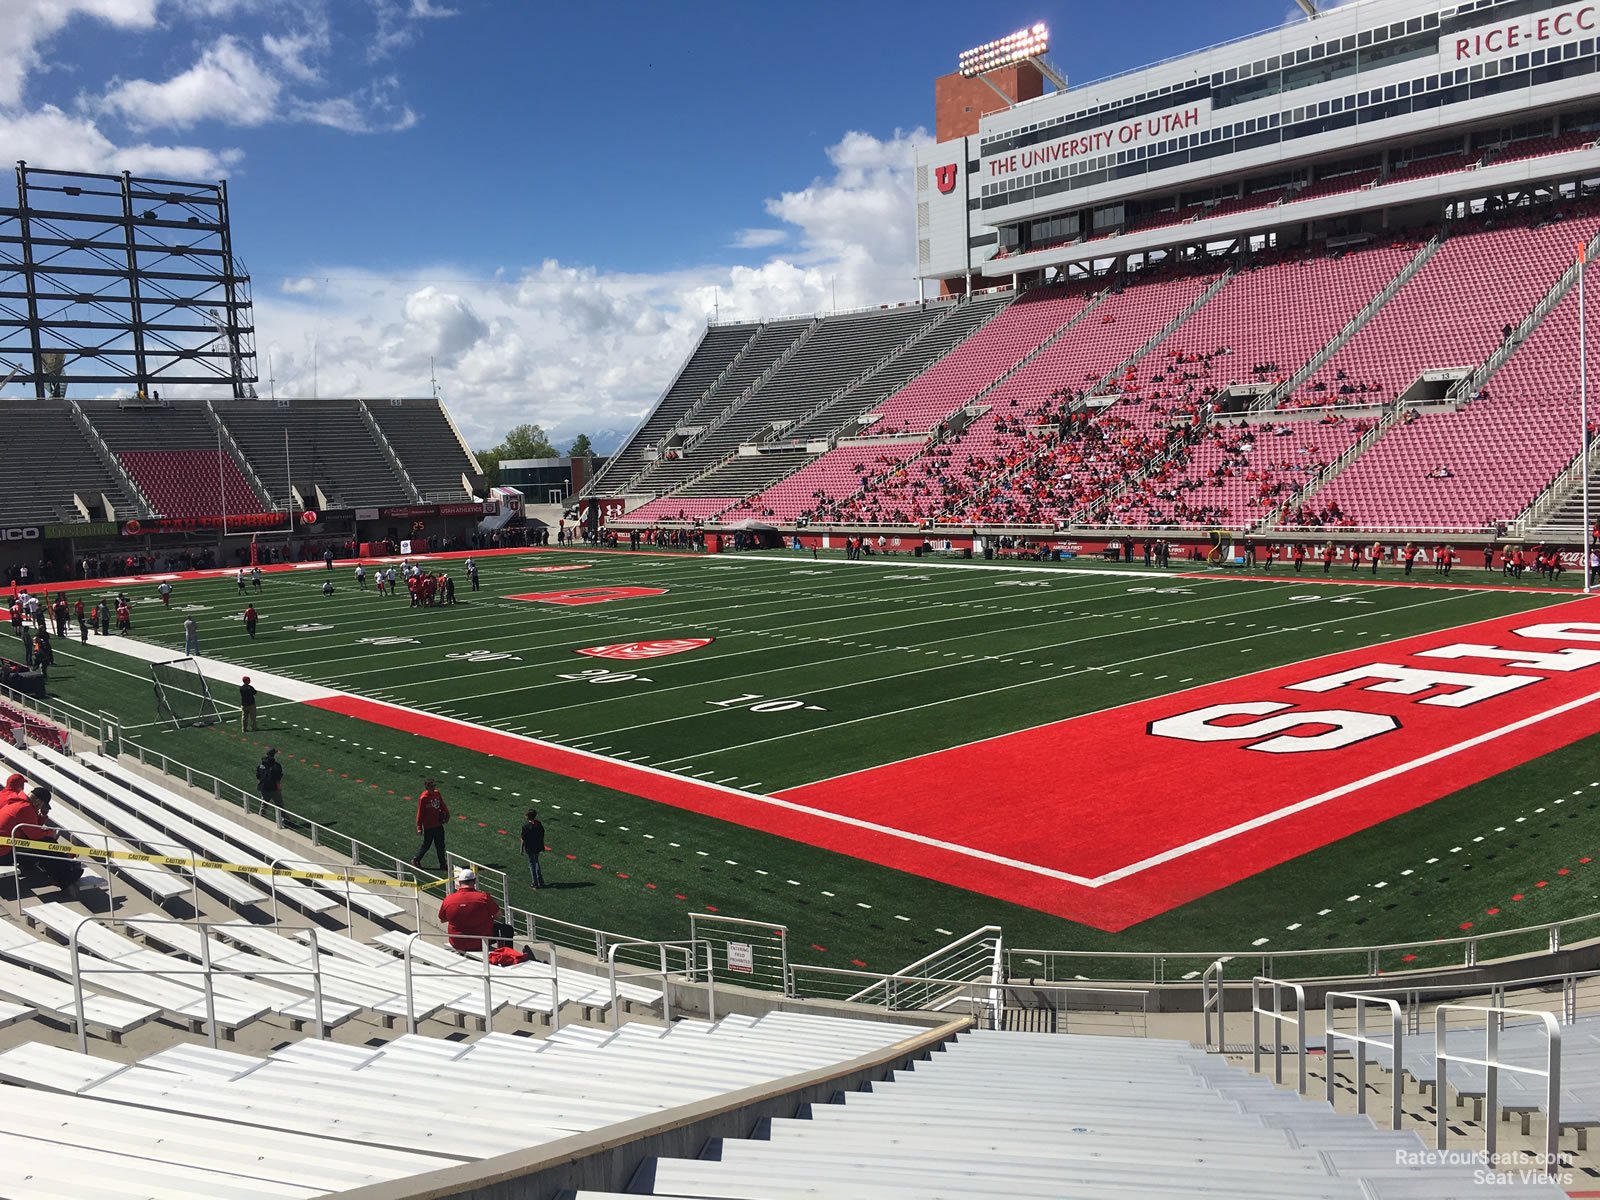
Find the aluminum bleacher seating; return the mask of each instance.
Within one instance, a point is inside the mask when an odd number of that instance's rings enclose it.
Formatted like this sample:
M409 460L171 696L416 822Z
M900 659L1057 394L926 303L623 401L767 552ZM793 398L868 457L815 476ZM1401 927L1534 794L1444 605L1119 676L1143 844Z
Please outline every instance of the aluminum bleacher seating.
M92 520L105 519L99 507L102 494L111 502L116 517L123 520L140 515L138 505L121 481L105 468L92 445L73 420L65 401L0 400L0 426L5 429L6 452L0 456L0 526L83 521L85 517L72 501L76 494L90 507Z
M201 404L183 401L158 405L129 405L113 400L83 400L84 413L139 485L159 515L171 517L218 516L261 512L264 506L229 449L221 446Z
M698 427L712 425L719 417L745 411L749 403L758 403L759 387L745 404L738 403L792 347L810 332L815 323L810 320L788 320L762 325L742 353L708 391L701 407L693 417L692 424ZM648 467L642 477L639 487L659 492L668 491L715 464L723 455L701 433L675 458L662 457Z
M219 400L215 406L223 422L269 490L276 495L286 491L288 482L299 488L307 502L314 498L313 485L320 486L333 503L350 505L405 504L412 499L382 453L353 400L280 400L276 402ZM286 469L292 477L285 481Z
M477 491L482 481L457 430L442 404L433 397L365 401L367 408L415 484L428 500L464 500L468 494L462 483L463 475L472 480Z
M708 326L695 348L646 420L608 462L596 479L597 484L619 489L649 463L646 453L670 432L679 419L697 403L728 366L749 344L760 327L754 323Z
M492 1033L470 1045L404 1036L377 1048L308 1041L293 1042L264 1058L192 1046L156 1054L132 1065L31 1042L0 1054L0 1078L38 1099L43 1120L19 1126L0 1176L8 1196L190 1195L209 1185L209 1196L316 1195L377 1180L392 1180L543 1144L833 1064L892 1045L915 1030L900 1024L774 1014L717 1023L681 1022L670 1029L536 1040ZM117 1179L125 1160L136 1191L97 1188L96 1179ZM77 1147L85 1157L76 1164L51 1148ZM26 1176L15 1173L18 1157L28 1161Z

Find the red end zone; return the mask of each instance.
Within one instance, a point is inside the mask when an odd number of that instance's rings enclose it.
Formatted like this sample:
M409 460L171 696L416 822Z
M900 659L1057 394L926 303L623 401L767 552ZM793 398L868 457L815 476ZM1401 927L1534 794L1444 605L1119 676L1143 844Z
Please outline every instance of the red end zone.
M347 695L316 705L563 774L923 876L1115 932L1582 738L1600 729L1600 601L1582 600L1269 670L872 769L764 797Z

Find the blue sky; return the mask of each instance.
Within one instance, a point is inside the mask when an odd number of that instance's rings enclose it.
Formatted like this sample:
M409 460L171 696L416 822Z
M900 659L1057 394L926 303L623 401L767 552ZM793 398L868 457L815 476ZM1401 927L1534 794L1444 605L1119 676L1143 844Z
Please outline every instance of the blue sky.
M230 179L236 250L254 276L262 375L270 353L278 394L309 394L314 354L321 394L423 394L432 356L443 393L475 444L489 445L516 420L539 420L563 440L587 431L604 444L627 432L659 393L715 305L723 319L828 309L914 297L907 173L912 144L932 125L932 84L964 48L1042 19L1053 28L1052 60L1074 80L1086 80L1284 22L1287 0L1235 0L1206 6L1135 0L1113 5L1042 3L581 4L467 0L0 0L0 158L50 167Z

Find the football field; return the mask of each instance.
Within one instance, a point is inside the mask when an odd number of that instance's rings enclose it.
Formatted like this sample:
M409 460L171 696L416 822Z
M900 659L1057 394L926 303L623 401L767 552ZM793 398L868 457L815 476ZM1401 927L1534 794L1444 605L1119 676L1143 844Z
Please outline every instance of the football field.
M705 909L789 924L795 956L892 968L982 923L1002 924L1013 943L1084 949L1303 947L1427 939L1599 910L1589 857L1600 840L1600 633L1600 602L1476 572L1398 580L1399 571L1242 577L1098 564L969 563L901 556L861 562L783 552L709 557L552 550L478 557L483 589L471 593L458 560L436 560L456 579L458 604L422 608L357 587L349 565L270 572L261 591L240 598L231 577L175 580L172 609L161 608L152 581L137 582L135 636L181 652L183 618L196 619L203 655L257 671L266 702L259 736L225 728L173 730L155 720L144 665L98 646L65 646L52 689L66 701L117 710L133 739L248 786L252 763L269 741L289 757L289 806L410 857L410 800L425 772L439 776L456 817L450 846L525 878L513 838L524 806L536 800L549 829L551 889L519 899L552 916L646 936L683 936L686 912ZM238 618L247 599L261 612L255 641ZM308 699L272 701L274 678Z

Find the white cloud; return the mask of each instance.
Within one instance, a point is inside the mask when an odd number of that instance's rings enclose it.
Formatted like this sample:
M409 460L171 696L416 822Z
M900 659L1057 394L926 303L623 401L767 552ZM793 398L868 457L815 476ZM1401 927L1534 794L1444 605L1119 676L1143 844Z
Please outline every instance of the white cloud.
M733 248L744 249L768 248L783 243L789 236L786 230L771 228L747 228L738 231L732 243Z
M322 81L322 72L316 61L326 55L331 47L331 31L325 16L315 13L313 20L303 29L282 35L266 34L261 39L263 48L285 74L303 83L318 83Z
M78 16L86 16L125 30L149 29L155 26L159 0L3 0L3 20L0 24L0 110L21 105L28 76L45 65L39 53L40 47Z
M242 155L235 149L216 150L200 146L116 145L92 121L66 113L50 104L31 112L13 115L0 108L0 142L10 157L48 165L51 169L106 173L126 170L139 174L182 179L209 179L223 177Z
M397 132L413 127L418 119L414 111L395 98L400 88L395 76L388 76L348 95L312 101L296 101L290 108L288 116L294 119L352 133Z
M223 35L188 69L159 84L140 79L116 83L100 101L103 108L121 115L133 128L169 127L186 128L208 119L243 126L257 126L276 118L282 83L255 58L246 47L230 35Z
M880 139L852 133L829 151L832 173L768 203L796 250L757 265L707 266L657 274L619 273L553 260L470 284L417 285L328 264L316 276L281 281L276 291L257 282L256 313L262 373L271 354L279 395L311 394L313 342L320 395L426 395L431 354L446 401L474 446L492 446L512 424L537 420L562 444L585 432L608 448L651 408L714 312L724 320L828 310L899 300L915 295L910 160L916 132ZM412 279L460 280L465 272L453 264L432 263L401 268Z
M417 26L420 21L458 16L457 10L444 7L430 0L371 0L376 20L376 29L366 57L372 62L380 61L411 42L417 34Z

